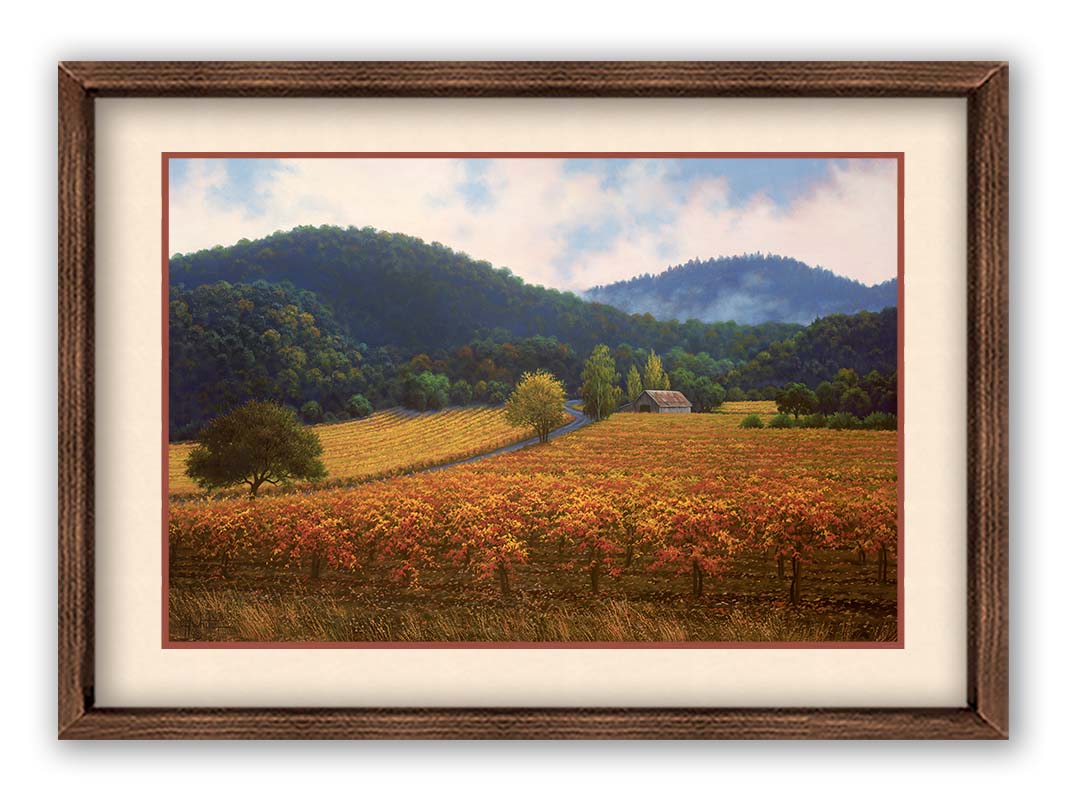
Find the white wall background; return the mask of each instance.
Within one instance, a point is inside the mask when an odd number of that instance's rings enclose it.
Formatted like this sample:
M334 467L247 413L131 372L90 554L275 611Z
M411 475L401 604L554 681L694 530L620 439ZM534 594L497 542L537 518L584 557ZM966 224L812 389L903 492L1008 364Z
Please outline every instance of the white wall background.
M1061 305L1067 288L1060 260L1065 159L1053 149L1063 137L1063 50L1048 12L1037 2L944 4L900 0L886 7L840 2L687 3L462 2L415 4L223 3L189 0L177 5L126 2L16 4L7 10L0 56L6 81L3 187L3 306L5 439L2 603L5 783L16 795L66 793L87 797L290 796L343 793L377 796L616 796L855 797L1037 795L1056 785L1062 753L1064 627L1060 538L1067 531L1056 500L1062 476L1063 427L1056 400L1064 392ZM1001 743L63 743L55 742L55 387L56 364L55 189L55 61L62 59L156 59L161 58L232 59L562 59L1005 59L1012 62L1012 705L1012 741Z

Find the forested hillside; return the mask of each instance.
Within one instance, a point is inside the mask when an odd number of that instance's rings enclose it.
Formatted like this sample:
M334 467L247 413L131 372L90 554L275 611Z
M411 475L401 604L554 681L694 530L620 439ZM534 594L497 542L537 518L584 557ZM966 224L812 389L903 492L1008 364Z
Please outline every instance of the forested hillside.
M620 374L644 365L652 349L658 352L676 387L692 393L715 382L736 392L758 390L773 398L772 389L798 380L813 387L846 367L864 375L873 369L888 375L896 371L896 310L824 317L807 328L788 323L684 322L632 315L561 292L527 284L510 273L435 244L367 229L303 227L260 240L173 258L170 267L170 439L192 438L210 418L250 399L267 399L293 406L306 422L345 419L400 404L419 410L475 402L502 403L524 372L545 369L562 379L572 397L580 385L582 365L596 344L607 344Z
M170 296L169 345L169 405L172 438L183 438L196 432L206 420L252 398L271 399L298 408L311 401L328 410L340 411L351 396L365 389L366 383L360 368L362 354L340 330L330 312L312 293L262 282L256 285L219 283L188 289L172 286Z
M775 343L740 368L727 373L724 380L731 386L736 385L744 389L753 389L765 386L781 386L791 382L801 382L813 387L824 381L832 381L841 368L851 369L862 376L873 370L886 374L897 372L897 308L888 308L876 313L863 312L853 315L833 315L817 320L808 327L791 337Z
M749 324L777 321L806 324L819 317L837 313L853 313L863 310L877 311L897 304L897 287L895 279L871 287L825 269L811 266L791 258L765 254L747 254L702 261L692 260L655 275L646 274L628 280L593 288L584 293L587 299L611 305L631 313L650 313L661 319L697 319L707 322L729 320Z
M744 359L777 340L794 333L800 327L778 323L758 326L687 324L646 315L632 315L607 306L584 301L573 294L528 284L513 274L436 243L428 244L417 238L372 229L304 226L261 239L175 257L170 260L170 284L189 287L216 282L288 282L297 288L313 291L330 307L341 329L354 341L373 347L386 344L410 353L462 345L500 328L516 339L537 336L554 337L584 355L600 342L613 346L623 343L665 351L679 345L691 352L707 352L716 358Z

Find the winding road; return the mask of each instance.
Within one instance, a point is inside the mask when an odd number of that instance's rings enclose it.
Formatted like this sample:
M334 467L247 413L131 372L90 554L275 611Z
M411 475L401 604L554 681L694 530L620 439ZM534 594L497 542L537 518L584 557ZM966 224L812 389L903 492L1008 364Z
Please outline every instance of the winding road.
M541 442L537 436L484 453L461 460L426 468L417 472L432 472L450 468L458 465L470 463L520 449ZM565 410L573 417L571 421L550 432L547 439L551 440L579 429L589 424L593 420L575 407L582 401L575 399L565 401Z

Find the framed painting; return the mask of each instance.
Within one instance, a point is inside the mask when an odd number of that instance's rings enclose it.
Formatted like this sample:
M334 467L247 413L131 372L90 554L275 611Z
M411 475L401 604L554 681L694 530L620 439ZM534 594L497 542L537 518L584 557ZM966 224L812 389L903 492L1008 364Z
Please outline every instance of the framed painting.
M1007 738L1007 66L1000 63L189 63L77 62L59 65L60 469L59 736L70 738Z

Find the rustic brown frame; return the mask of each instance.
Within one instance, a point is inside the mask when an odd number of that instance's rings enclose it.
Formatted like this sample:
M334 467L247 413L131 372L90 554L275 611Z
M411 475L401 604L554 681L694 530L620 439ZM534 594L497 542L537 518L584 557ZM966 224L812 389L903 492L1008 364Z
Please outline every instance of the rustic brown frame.
M59 409L59 737L65 738L1006 738L1008 729L1008 67L1000 62L67 62L59 65ZM190 97L453 97L530 96L573 97L966 97L968 112L968 663L966 707L905 709L722 709L704 708L608 709L436 708L414 709L101 709L94 706L94 524L94 99L104 97L177 97Z

